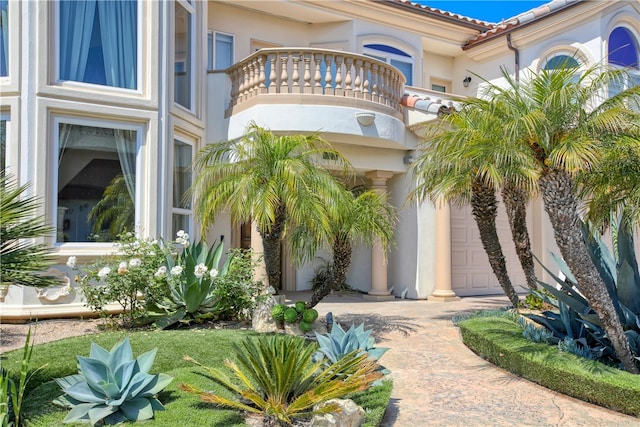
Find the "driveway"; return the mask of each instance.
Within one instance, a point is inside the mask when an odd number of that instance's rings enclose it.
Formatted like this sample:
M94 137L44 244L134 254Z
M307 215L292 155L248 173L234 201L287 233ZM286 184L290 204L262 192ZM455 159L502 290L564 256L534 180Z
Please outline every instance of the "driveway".
M364 322L366 329L372 329L378 345L391 348L381 359L382 364L390 370L394 385L391 402L383 421L383 427L462 426L640 426L640 419L622 414L577 400L549 390L496 367L477 356L462 343L458 330L451 322L452 315L483 309L503 307L509 304L506 297L469 297L453 302L441 302L406 300L379 302L365 301L360 294L335 294L328 297L316 307L321 316L331 311L336 320L346 327ZM294 301L309 296L292 293L286 297Z

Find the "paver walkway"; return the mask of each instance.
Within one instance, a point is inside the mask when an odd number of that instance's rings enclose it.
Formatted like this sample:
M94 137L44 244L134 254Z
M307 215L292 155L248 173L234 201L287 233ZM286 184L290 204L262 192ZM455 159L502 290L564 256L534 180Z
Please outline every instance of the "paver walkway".
M360 294L330 295L316 307L322 316L331 311L339 322L346 326L365 322L366 329L373 329L378 345L391 348L380 361L390 370L394 385L391 401L383 422L383 427L462 426L640 426L640 419L615 412L556 393L500 369L478 357L461 342L458 329L450 321L454 314L488 308L504 307L509 303L505 297L475 297L447 303L428 301L402 300L383 302L366 302ZM295 301L303 295L287 294L288 299Z

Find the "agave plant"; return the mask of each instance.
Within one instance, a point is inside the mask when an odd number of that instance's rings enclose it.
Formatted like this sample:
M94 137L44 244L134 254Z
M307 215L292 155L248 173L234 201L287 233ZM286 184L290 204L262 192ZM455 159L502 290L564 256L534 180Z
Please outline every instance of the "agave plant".
M532 291L539 297L557 309L545 311L540 315L528 314L527 317L544 326L552 332L557 343L562 342L565 350L570 351L574 347L578 349L576 353L592 354L604 363L619 364L612 345L607 337L595 312L581 293L576 280L563 260L552 253L553 260L566 278L562 279L546 268L545 269L559 286L538 282L547 293ZM633 352L636 357L640 356L640 273L634 247L633 235L630 229L619 224L614 228L615 248L612 254L602 236L590 234L587 226L583 224L584 235L591 257L611 296L617 314L621 321ZM567 339L575 341L576 346L567 344Z
M154 411L163 410L163 406L155 396L172 381L172 377L164 374L149 374L156 354L157 348L145 353L134 359L129 339L125 338L109 351L92 342L89 357L78 356L79 373L65 377L54 379L66 394L53 401L57 404L72 409L63 422L67 423L89 423L93 425L101 421L107 424L115 424L126 421L140 421L153 418Z
M313 356L314 360L321 360L326 357L329 363L336 363L347 355L355 351L359 353L366 353L369 358L378 361L388 349L383 347L375 347L375 341L371 334L372 330L364 330L364 324L360 324L357 328L353 324L346 332L337 322L332 328L329 334L322 334L316 333L316 337L319 345L319 349ZM388 373L387 369L381 368L384 374Z
M167 257L166 266L157 272L157 276L167 275L169 285L169 294L161 301L155 303L148 308L152 318L156 318L156 326L163 329L180 322L185 323L192 321L200 322L214 317L219 311L216 303L215 286L215 277L222 277L226 274L233 259L233 253L228 257L221 270L217 270L223 251L223 243L221 242L214 248L210 248L202 241L190 247L182 232L177 239L187 245L182 253L175 258L170 253Z
M376 371L378 365L364 354L359 355L355 350L336 363L326 366L319 362L315 362L311 359L316 346L297 337L275 335L277 336L262 336L244 341L241 345L235 345L237 362L226 359L225 364L233 374L233 379L225 372L216 368L206 367L186 355L184 359L190 361L204 368L217 382L236 395L237 399L229 398L182 383L179 387L188 392L198 394L203 401L250 412L264 415L266 421L265 425L290 425L294 419L306 418L318 413L325 413L337 410L336 405L329 405L319 408L315 405L358 391L366 389L383 375Z

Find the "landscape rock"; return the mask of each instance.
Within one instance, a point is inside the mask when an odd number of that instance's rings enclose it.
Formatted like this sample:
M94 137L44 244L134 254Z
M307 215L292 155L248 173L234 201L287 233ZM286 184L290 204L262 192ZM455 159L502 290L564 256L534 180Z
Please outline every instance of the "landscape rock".
M277 322L271 315L271 311L274 306L278 304L285 303L285 299L284 295L273 295L267 299L254 310L252 317L252 327L255 331L263 333L274 332L280 332L282 331Z
M313 427L359 427L365 422L365 411L353 401L350 399L333 399L316 406L317 409L333 403L337 404L341 409L341 411L320 415L314 416L310 425Z

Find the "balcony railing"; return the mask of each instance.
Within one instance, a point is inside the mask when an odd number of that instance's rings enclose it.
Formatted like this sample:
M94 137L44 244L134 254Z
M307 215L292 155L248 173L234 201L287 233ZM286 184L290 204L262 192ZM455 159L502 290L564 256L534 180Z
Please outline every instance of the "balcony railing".
M329 103L337 97L373 102L399 112L405 79L404 75L394 67L384 62L365 56L342 51L308 48L273 48L259 50L227 70L232 82L230 111L246 102L262 95L285 94L296 94L322 96Z

